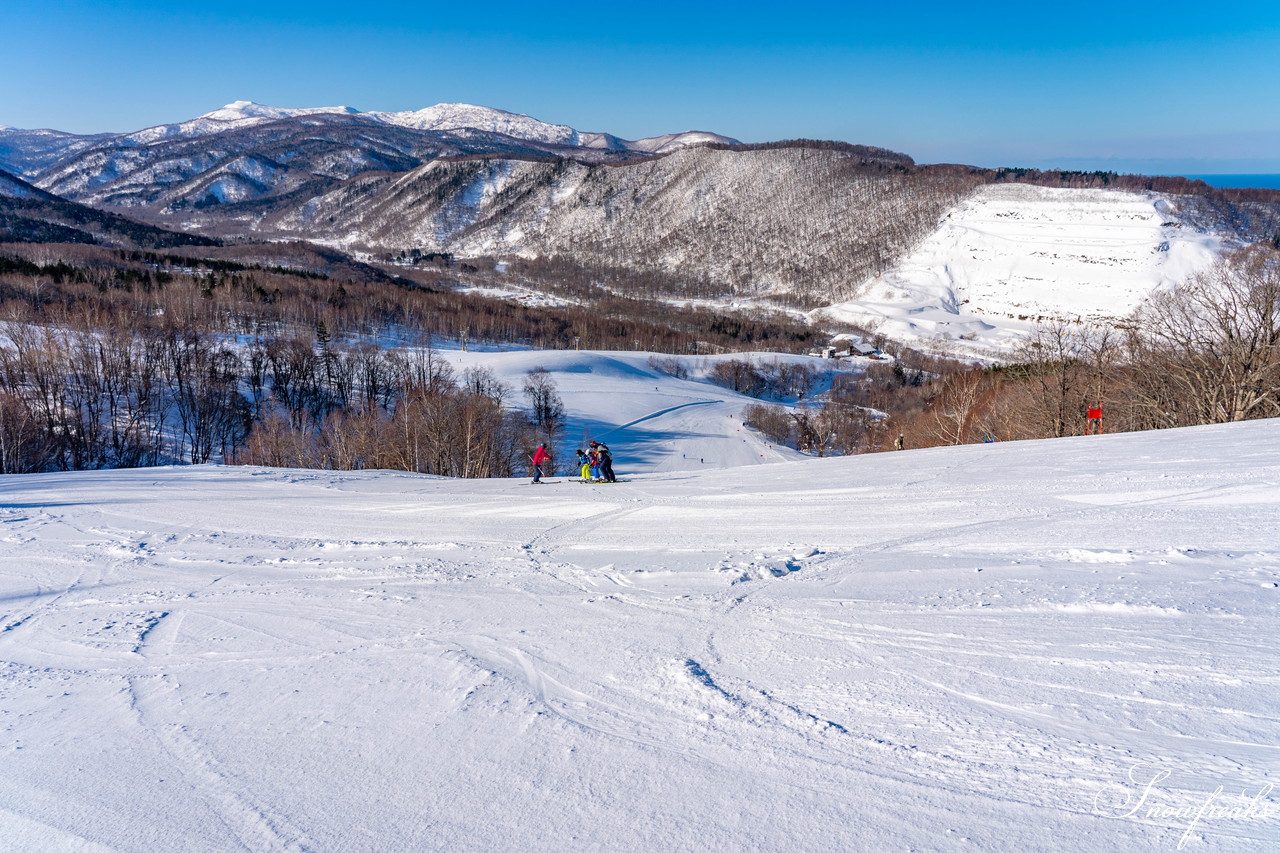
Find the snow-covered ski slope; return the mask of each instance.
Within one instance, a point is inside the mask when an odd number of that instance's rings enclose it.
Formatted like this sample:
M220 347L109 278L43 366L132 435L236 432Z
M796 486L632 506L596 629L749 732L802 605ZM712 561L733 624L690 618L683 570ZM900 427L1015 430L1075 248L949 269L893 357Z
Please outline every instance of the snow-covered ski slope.
M1039 319L1104 322L1127 316L1150 292L1182 281L1213 263L1223 248L1223 234L1199 231L1181 215L1177 196L1109 190L1050 188L1021 184L1001 184L983 187L947 214L940 227L903 261L865 285L860 298L824 309L828 316L880 330L894 339L937 345L949 351L981 353L1004 351L1020 342Z
M606 442L623 466L632 471L646 472L722 468L808 458L801 453L771 443L741 424L742 409L758 401L709 382L705 376L718 361L746 358L760 364L777 362L807 364L821 371L832 369L833 361L768 352L709 356L657 356L681 364L689 374L688 379L677 379L650 365L652 353L628 352L520 350L506 352L445 350L438 354L452 364L460 377L469 366L489 369L512 390L507 402L521 407L528 404L520 391L529 371L540 367L549 371L565 404L567 419L558 450L562 463L572 462L574 448L592 439ZM843 364L842 369L857 372L865 359ZM821 393L830 383L824 375L813 390Z
M634 474L623 485L527 485L527 480L453 481L405 474L201 467L0 477L0 851L902 851L1162 851L1181 850L1260 851L1280 846L1280 811L1268 787L1280 773L1280 588L1280 421L1184 430L939 449L700 471Z

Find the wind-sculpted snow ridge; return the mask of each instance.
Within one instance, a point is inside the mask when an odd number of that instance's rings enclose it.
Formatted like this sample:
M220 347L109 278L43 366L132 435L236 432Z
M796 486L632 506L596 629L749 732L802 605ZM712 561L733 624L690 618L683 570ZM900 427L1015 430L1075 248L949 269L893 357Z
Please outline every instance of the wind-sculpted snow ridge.
M1223 426L925 450L704 471L630 473L625 444L611 442L626 484L529 486L527 480L457 481L392 472L338 472L201 466L0 477L0 847L19 850L706 850L1182 850L1261 851L1280 844L1275 745L1280 737L1280 663L1270 646L1279 626L1280 421Z

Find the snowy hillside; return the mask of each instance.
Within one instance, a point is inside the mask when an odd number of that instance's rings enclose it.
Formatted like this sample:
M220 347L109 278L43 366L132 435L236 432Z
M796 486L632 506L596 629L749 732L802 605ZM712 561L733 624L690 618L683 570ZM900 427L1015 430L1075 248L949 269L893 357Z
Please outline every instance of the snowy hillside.
M60 160L92 147L113 136L109 134L81 135L45 129L27 130L4 126L0 131L0 168L29 180L38 175L43 169Z
M713 143L723 144L737 141L718 134L702 131L687 131L680 133L669 134L632 141L624 141L624 146L630 150L643 151L656 154L672 152L686 146Z
M529 116L486 107L453 103L443 103L417 110L397 112L376 112L368 114L390 123L423 130L448 130L471 128L501 133L518 138L564 145L579 145L578 132L571 127L546 123Z
M746 151L693 148L652 161L613 166L567 161L489 160L434 161L405 174L362 174L306 199L297 198L266 217L243 218L256 235L317 240L349 250L393 254L407 247L460 254L566 258L588 266L606 266L681 282L694 292L702 281L719 294L729 289L744 295L797 295L826 302L834 294L851 293L877 265L902 255L933 231L943 214L967 193L969 187L924 173L907 173L844 151L789 149ZM213 206L190 214L188 222L226 224L227 211Z
M701 131L689 131L636 140L625 140L607 133L578 131L566 125L549 124L526 115L475 105L443 103L418 110L397 112L371 112L365 114L390 123L425 130L455 130L470 128L499 133L521 139L575 147L606 148L652 153L665 153L685 146L710 142L735 143L733 138Z
M1202 232L1179 210L1183 203L1177 196L1117 191L1053 188L1008 184L983 187L950 211L937 229L896 266L866 283L859 298L825 309L825 315L879 330L897 340L941 343L950 350L998 351L1014 344L1040 318L1106 321L1126 316L1152 291L1181 281L1212 264L1229 238L1224 233Z
M770 443L740 423L741 410L757 401L705 380L714 364L722 360L748 358L760 363L783 362L807 364L820 370L832 363L808 357L763 353L700 357L669 357L683 365L690 378L676 379L649 366L650 353L519 350L511 353L445 351L439 354L454 365L459 375L469 367L486 367L513 390L509 403L523 406L520 390L529 370L540 367L551 371L566 408L564 463L572 459L572 448L590 439L603 440L626 459L628 471L665 472L744 466L808 458L796 451ZM814 392L821 392L830 382L821 378ZM861 368L856 364L846 369L857 373Z
M29 198L50 199L54 197L23 180L5 171L0 170L0 196L5 197L21 199Z
M1280 667L1271 644L1280 624L1280 422L1263 421L1177 431L964 447L676 473L638 474L619 442L620 485L443 480L405 474L204 467L2 477L0 488L0 849L101 851L956 850L1265 850L1280 844L1276 794ZM729 452L732 436L705 445Z

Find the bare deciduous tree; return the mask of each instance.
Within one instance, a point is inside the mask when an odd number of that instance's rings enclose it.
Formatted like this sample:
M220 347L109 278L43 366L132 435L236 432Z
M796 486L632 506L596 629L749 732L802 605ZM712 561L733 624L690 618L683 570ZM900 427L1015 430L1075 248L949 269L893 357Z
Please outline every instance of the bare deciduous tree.
M944 444L957 445L974 440L977 419L991 392L991 381L983 372L975 370L969 372L953 374L944 381L941 392L932 402L928 410L932 417L932 426L935 437Z
M523 392L529 404L532 423L541 435L545 436L549 444L554 445L556 436L563 425L565 414L565 408L553 377L545 368L539 366L528 372L523 387Z
M1135 331L1130 337L1130 359L1137 370L1133 391L1140 403L1169 425L1230 422L1280 413L1280 251L1256 245L1229 255L1207 272L1169 290L1156 293L1135 313Z

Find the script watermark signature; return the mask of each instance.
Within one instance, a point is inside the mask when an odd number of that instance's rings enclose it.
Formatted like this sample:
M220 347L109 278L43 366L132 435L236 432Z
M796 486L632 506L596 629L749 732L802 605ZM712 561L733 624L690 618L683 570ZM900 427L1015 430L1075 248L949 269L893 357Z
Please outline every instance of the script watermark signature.
M1139 762L1128 770L1128 783L1113 786L1098 793L1094 800L1095 813L1114 818L1130 818L1160 822L1171 821L1177 827L1186 826L1176 848L1182 850L1199 827L1202 831L1214 822L1251 822L1280 819L1280 808L1269 799L1275 785L1269 782L1229 792L1223 784L1208 792L1171 792L1161 788L1160 784L1170 777L1174 771Z

